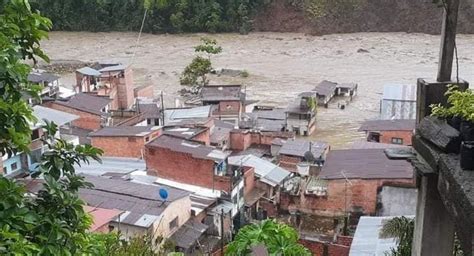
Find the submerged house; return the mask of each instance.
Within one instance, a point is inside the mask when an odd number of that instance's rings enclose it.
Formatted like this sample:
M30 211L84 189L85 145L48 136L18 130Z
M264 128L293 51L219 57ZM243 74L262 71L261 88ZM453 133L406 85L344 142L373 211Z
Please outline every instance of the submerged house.
M315 91L317 95L317 101L318 105L328 107L328 105L332 98L336 95L337 83L325 80L324 80L318 84L314 89L313 91Z
M286 131L293 132L297 135L302 135L307 136L311 135L314 131L316 127L316 101L317 92L304 92L299 95L297 102L288 106L285 112L286 114Z
M298 165L303 162L310 162L314 164L322 165L331 147L327 143L318 141L310 141L298 139L289 139L287 140L274 140L272 143L273 153L276 154L279 162L279 165L285 168L294 172L298 170Z

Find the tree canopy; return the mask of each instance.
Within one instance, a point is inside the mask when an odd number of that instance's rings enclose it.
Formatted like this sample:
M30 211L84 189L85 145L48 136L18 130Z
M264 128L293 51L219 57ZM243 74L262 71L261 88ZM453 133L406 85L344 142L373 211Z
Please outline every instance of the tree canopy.
M240 229L234 240L227 246L226 255L234 256L235 255L250 255L253 246L262 245L266 247L270 255L297 256L311 255L308 249L298 243L298 234L295 229L283 223L279 223L275 220L267 219L258 224L249 224Z

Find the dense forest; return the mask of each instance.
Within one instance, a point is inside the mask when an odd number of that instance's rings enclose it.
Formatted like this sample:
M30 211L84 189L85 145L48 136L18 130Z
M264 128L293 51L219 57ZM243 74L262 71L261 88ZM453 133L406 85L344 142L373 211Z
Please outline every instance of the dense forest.
M140 28L146 5L148 9L143 31L150 33L210 32L234 32L247 33L252 27L250 17L260 8L265 5L268 0L157 0L153 1L141 0L37 0L31 2L32 8L39 10L41 14L53 20L53 30L74 31L136 31Z

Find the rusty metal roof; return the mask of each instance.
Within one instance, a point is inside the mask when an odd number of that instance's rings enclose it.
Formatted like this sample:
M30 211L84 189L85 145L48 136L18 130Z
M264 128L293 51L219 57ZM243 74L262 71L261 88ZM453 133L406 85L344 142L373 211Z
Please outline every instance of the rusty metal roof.
M395 120L368 120L362 123L362 124L358 131L410 131L415 129L416 124L416 120L408 119L399 119Z
M333 150L328 153L326 160L319 177L323 179L344 179L345 176L350 179L408 179L413 178L413 168L409 162L405 160L392 160L387 157L383 149L349 149L347 150Z

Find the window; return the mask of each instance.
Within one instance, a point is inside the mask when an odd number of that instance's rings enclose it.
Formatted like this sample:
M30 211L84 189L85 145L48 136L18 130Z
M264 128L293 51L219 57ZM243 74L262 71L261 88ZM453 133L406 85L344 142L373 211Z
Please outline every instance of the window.
M151 123L151 119L147 119L147 125L150 125Z
M169 224L169 229L172 230L178 227L178 216L174 218Z
M401 138L392 137L391 141L393 145L394 144L398 144L402 145L403 143L403 139Z
M128 137L128 142L136 142L136 138L132 137Z
M145 142L148 142L150 139L150 137L145 137Z
M5 167L3 167L3 173L6 174L7 172L7 168Z
M40 135L39 134L39 129L36 129L32 131L31 139L32 141L38 139L39 139Z
M18 167L16 162L14 163L12 163L11 166L11 170L13 171L17 169Z

